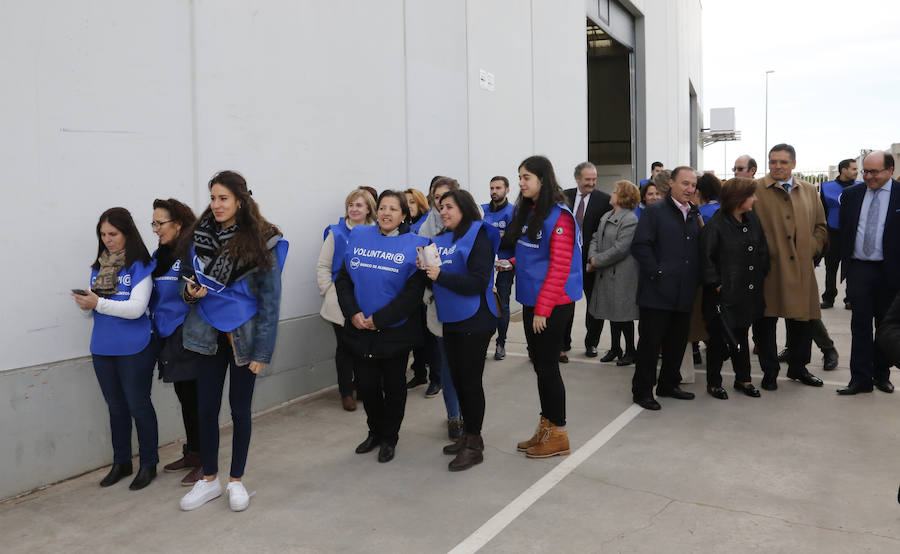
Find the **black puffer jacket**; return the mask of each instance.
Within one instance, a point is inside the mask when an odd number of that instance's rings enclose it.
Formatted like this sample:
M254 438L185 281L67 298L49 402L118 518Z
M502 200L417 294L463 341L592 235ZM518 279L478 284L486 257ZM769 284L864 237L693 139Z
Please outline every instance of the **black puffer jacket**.
M887 313L876 331L876 341L877 345L885 355L889 363L900 368L900 293L895 298Z
M745 212L740 223L731 215L720 210L706 223L701 232L701 271L705 289L703 310L707 320L711 320L716 300L720 301L725 318L730 328L744 328L763 315L765 304L763 293L763 281L770 268L769 251L759 218L752 212ZM721 285L721 289L717 296L714 289Z

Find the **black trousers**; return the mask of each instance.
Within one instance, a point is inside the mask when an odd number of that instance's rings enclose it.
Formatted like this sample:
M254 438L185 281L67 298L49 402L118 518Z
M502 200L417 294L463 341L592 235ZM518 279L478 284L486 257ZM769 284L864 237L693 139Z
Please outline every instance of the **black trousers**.
M840 233L838 229L833 229L829 227L828 231L829 247L824 259L826 272L825 285L825 289L822 295L822 300L825 302L833 303L837 295L837 274L841 259L840 237Z
M706 325L710 336L707 342L707 387L722 387L721 369L723 364L724 346L724 340L723 331L717 323ZM747 383L751 381L750 370L750 352L748 342L748 327L730 329L740 345L740 352L733 352L731 358L735 376L734 383Z
M357 358L357 366L358 391L362 398L366 414L369 432L378 437L387 444L397 445L400 429L404 415L407 396L406 381L406 365L409 355L408 351L391 358Z
M785 319L787 335L786 345L788 349L788 375L793 376L805 371L811 357L811 348L812 342L810 322L791 319ZM776 331L777 317L763 317L754 322L752 327L754 340L757 345L759 362L764 375L770 375L776 378L781 368L777 358Z
M610 321L611 335L611 350L614 351L622 352L621 337L624 335L625 348L624 353L632 355L635 353L634 333L634 321L628 321L620 322L614 321Z
M834 348L834 343L828 333L827 329L821 319L810 320L810 334L812 339L823 353Z
M873 322L876 329L880 325L897 293L898 281L885 274L883 262L874 262L851 260L850 267L846 268L847 294L852 307L851 324L851 354L850 363L851 377L850 384L858 384L864 386L871 386L873 380L884 380L889 378L890 363L874 342L873 331Z
M681 383L680 367L684 356L688 338L690 322L690 313L640 307L639 338L635 362L635 371L632 382L633 400L651 398L654 382L659 390L670 391ZM657 380L656 370L660 349L662 349L662 366Z
M186 433L186 443L184 447L184 453L191 452L199 454L200 450L198 412L198 403L197 380L178 381L174 383L174 387L176 394L181 406L182 417Z
M421 317L424 340L421 346L417 347L412 350L413 358L413 362L411 366L415 378L421 380L428 380L428 382L440 384L440 366L441 368L440 355L436 339L434 335L428 330L426 323L426 309L423 303L418 313L417 317ZM427 366L427 376L426 373L426 364Z
M336 339L335 362L340 395L343 397L352 395L355 388L355 365L356 357L346 344L343 326L332 323Z
M523 322L528 348L533 357L532 362L537 378L537 385L541 408L541 415L558 427L566 424L565 388L559 369L559 353L562 346L567 321L571 321L574 313L575 303L556 306L547 320L547 327L541 334L535 334L533 330L534 306L523 306Z
M483 375L486 353L493 331L478 333L465 333L445 332L443 337L452 381L457 394L460 410L464 423L464 431L471 434L480 434L485 414L485 399L482 379Z
M586 310L585 313L585 323L586 333L584 343L585 347L597 347L604 325L604 320L595 318ZM583 274L583 289L587 303L589 304L592 296L594 281L596 273L592 272ZM566 326L562 350L567 351L571 350L571 338L574 320L574 309L566 324Z

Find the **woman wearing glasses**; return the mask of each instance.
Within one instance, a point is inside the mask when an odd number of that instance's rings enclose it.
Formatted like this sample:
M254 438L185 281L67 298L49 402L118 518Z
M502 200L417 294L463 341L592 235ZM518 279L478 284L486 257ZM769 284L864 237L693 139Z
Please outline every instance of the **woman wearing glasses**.
M164 466L165 472L174 472L186 469L190 470L180 483L185 486L191 486L202 476L198 424L197 385L196 380L197 365L189 359L190 354L183 349L181 327L190 308L181 298L179 283L179 272L182 261L186 256L186 243L182 238L195 222L196 217L190 208L176 199L154 199L152 227L159 240L159 246L153 255L156 265L152 273L153 289L149 304L153 325L159 342L158 368L164 382L173 383L180 404L186 439L181 458Z
M192 228L191 263L181 266L183 299L192 305L183 325L184 348L203 355L203 366L197 376L200 446L204 477L180 500L182 510L192 510L221 495L222 489L218 480L219 414L225 377L229 373L229 401L233 424L233 438L230 475L227 489L231 510L240 512L249 506L249 495L242 482L251 438L251 404L256 377L271 360L276 341L281 295L281 271L289 248L277 227L263 218L243 176L233 171L222 171L209 180L210 204Z
M156 476L158 437L157 417L150 398L156 347L152 340L151 323L146 314L152 288L151 273L155 265L127 209L116 207L103 212L97 224L98 253L92 266L89 290L73 290L72 295L80 309L92 312L94 322L90 346L95 372L104 398L108 405L114 458L112 468L99 484L103 487L111 486L132 473L131 428L133 418L137 432L141 467L128 488L136 490L146 487Z

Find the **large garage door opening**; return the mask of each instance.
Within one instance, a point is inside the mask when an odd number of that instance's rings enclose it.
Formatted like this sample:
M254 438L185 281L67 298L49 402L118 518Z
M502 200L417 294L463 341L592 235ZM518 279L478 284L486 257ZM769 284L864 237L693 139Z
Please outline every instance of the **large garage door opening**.
M634 144L634 126L632 85L631 50L614 39L588 18L587 23L587 79L588 123L588 159L597 166L598 172L597 186L602 190L611 191L615 181L622 179L634 180L633 154Z

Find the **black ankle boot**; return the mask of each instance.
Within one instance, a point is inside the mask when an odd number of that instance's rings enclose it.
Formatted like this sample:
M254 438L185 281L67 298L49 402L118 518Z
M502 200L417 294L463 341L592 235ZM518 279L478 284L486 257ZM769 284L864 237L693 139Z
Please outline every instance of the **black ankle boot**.
M124 477L132 474L133 470L132 463L133 462L129 461L124 463L116 463L112 464L109 473L101 480L100 485L102 487L107 487L116 483Z
M129 487L130 490L139 490L147 486L157 476L155 464L155 466L141 467Z

